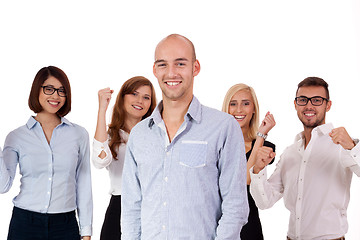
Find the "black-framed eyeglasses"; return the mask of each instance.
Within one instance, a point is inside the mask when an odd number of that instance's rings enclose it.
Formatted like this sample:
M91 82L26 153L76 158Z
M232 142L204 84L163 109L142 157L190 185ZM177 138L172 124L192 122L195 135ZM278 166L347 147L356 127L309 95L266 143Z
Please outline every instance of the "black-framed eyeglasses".
M321 106L325 100L327 103L329 100L320 96L316 96L309 98L304 96L300 96L295 98L296 104L300 106L305 106L310 101L313 106Z
M57 92L57 94L61 97L66 97L66 92L64 88L55 88L52 86L41 86L42 90L43 88L43 93L47 95L53 95L56 90Z

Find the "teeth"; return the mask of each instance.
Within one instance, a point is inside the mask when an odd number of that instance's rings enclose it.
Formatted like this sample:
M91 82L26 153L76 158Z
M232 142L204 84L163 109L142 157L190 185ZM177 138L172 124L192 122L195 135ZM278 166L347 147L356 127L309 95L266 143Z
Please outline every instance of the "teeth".
M133 106L133 107L139 110L142 110L144 108L134 105Z
M305 113L305 115L310 117L316 115L313 113Z
M234 116L235 118L241 120L245 118L245 116Z
M181 83L179 82L166 82L167 85L171 86L175 86Z
M60 103L56 102L53 102L49 101L49 104L54 105L58 105Z

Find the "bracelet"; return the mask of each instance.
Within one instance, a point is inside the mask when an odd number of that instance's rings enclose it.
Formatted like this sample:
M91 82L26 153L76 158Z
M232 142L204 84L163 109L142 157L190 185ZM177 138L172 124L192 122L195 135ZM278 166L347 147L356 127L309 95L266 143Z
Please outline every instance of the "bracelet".
M262 138L264 138L264 141L266 139L268 135L266 134L260 133L262 132L257 132L257 134L256 135Z

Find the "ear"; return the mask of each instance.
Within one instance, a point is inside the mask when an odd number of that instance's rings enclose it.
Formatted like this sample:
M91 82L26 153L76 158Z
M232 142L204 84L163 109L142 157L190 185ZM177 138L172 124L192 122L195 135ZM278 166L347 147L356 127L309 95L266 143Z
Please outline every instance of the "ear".
M200 64L198 60L195 60L193 67L193 76L197 76L199 74L200 70L201 66L200 68Z
M153 65L153 73L155 76L156 78L156 71L155 62Z
M329 100L327 103L326 108L326 112L327 112L331 109L332 103L333 102Z

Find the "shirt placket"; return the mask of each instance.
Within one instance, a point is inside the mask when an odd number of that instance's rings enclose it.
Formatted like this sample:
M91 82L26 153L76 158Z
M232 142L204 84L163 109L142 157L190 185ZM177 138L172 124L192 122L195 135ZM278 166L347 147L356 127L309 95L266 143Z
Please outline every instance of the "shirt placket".
M169 211L169 193L170 195L169 186L169 181L171 180L169 175L171 164L171 159L172 159L174 144L177 137L186 129L187 123L186 121L181 125L171 143L169 140L164 122L162 122L159 126L163 131L165 139L164 138L165 145L164 149L165 155L164 153L163 175L163 185L162 189L163 189L161 197L162 203L162 210L163 215L162 220L162 224L161 229L165 236L165 240L169 239L169 222L170 218Z
M47 147L48 157L47 177L46 192L44 206L44 212L46 212L47 213L50 206L52 190L52 187L54 179L53 180L54 174L54 163L53 152L51 146L51 142L49 144L46 140L46 137L45 139ZM55 134L55 130L54 129L51 141L54 141L53 140Z
M302 211L303 202L304 190L304 183L307 166L310 158L310 155L312 147L312 142L317 138L317 134L312 134L312 137L306 148L307 149L304 149L304 145L301 145L298 150L300 154L304 155L303 156L301 160L300 166L300 170L298 180L298 189L296 203L296 215L295 213L296 221L296 239L301 239L301 233ZM313 132L316 133L318 132Z
M296 204L295 220L296 224L296 239L300 239L301 230L302 212L303 190L304 192L304 180L305 172L308 161L308 159L307 154L304 154L304 151L300 146L298 150L302 155L303 153L303 157L301 160L299 175L298 180L298 184Z
M169 194L168 188L169 188L168 184L169 180L169 174L168 176L169 171L172 153L172 144L167 144L165 147L164 163L163 176L163 181L162 202L162 211L164 215L162 219L162 224L161 228L165 235L165 239L168 239L169 233L169 217L168 200Z

